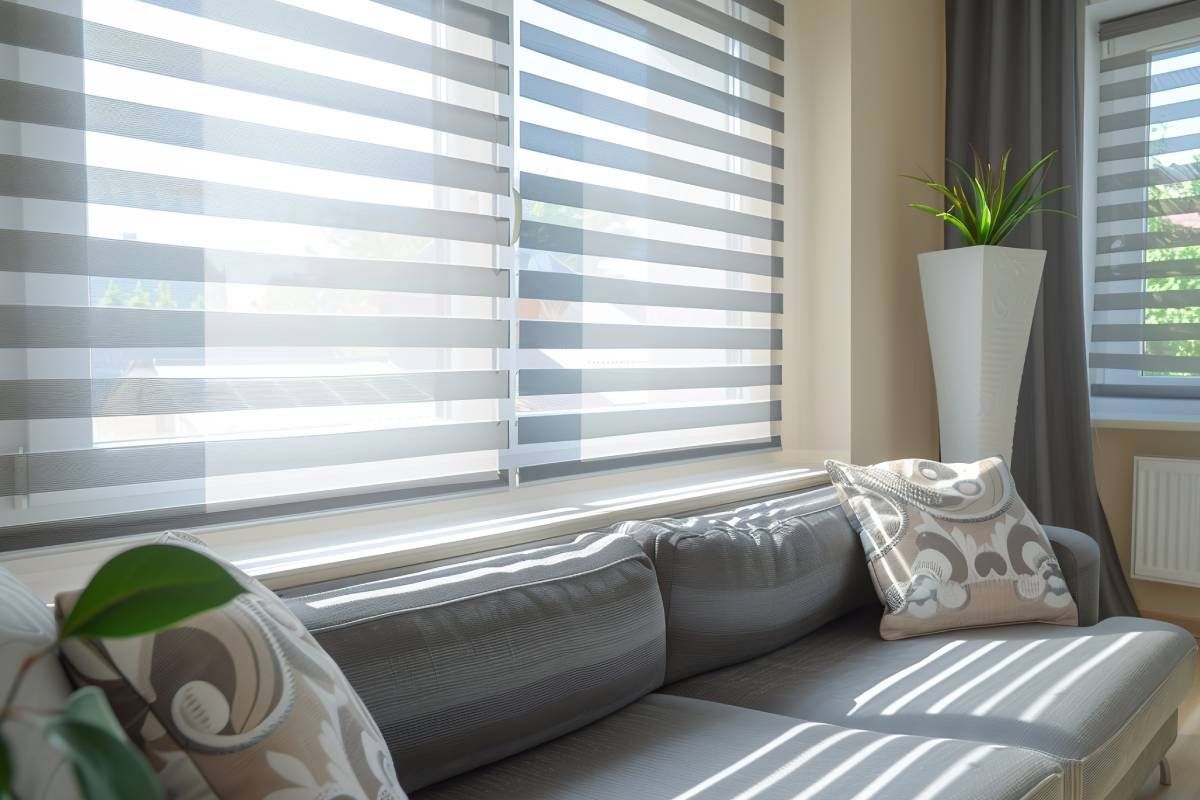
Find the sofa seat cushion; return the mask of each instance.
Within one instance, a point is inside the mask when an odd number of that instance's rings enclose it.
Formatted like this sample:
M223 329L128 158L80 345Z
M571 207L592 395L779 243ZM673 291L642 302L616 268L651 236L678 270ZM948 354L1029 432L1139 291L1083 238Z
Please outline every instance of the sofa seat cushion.
M1061 769L1051 760L1025 750L961 741L886 734L839 727L692 699L652 694L619 712L578 731L521 754L419 792L413 800L669 800L789 799L856 800L899 798L983 800L1058 800L1062 790Z
M1178 706L1190 686L1196 659L1196 641L1183 630L1167 623L1135 618L1111 618L1087 629L1035 624L942 633L899 641L881 641L874 614L862 613L846 617L795 643L758 659L672 684L663 691L802 718L884 732L958 738L1024 747L1051 755L1064 766L1068 798L1104 798Z

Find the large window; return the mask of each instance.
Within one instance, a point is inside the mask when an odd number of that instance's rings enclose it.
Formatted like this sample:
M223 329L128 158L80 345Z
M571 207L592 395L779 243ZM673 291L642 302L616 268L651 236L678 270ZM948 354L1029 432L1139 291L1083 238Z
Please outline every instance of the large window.
M445 493L676 458L778 446L780 325L782 5L774 0L252 0L0 0L0 550L200 522Z
M1200 416L1200 3L1189 2L1105 23L1100 27L1099 92L1099 146L1097 154L1097 231L1090 360L1094 411L1105 417Z

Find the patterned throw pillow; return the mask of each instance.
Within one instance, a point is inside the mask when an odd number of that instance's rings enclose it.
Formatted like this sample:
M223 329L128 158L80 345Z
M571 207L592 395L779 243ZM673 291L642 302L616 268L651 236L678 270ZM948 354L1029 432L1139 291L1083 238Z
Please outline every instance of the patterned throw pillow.
M1043 622L1065 625L1077 625L1077 610L1045 532L1017 494L1009 471L1002 458L994 457L971 464L945 464L923 459L906 459L862 467L827 460L825 466L850 521L860 534L872 580L885 609L880 628L881 637L890 640L955 629L1027 622Z
M64 662L76 685L94 684L104 691L130 738L143 750L171 798L220 798L224 800L325 800L330 797L363 800L399 800L403 797L383 736L339 668L277 596L254 579L226 562L225 566L248 591L221 608L194 617L173 628L142 637L67 643L63 649ZM161 542L204 549L202 542L184 534L166 534ZM79 596L77 592L56 597L59 619L67 615Z

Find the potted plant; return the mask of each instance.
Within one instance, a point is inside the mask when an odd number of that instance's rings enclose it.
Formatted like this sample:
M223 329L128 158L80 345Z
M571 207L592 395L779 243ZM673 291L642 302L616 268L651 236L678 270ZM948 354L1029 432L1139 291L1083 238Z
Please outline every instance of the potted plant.
M967 462L998 454L1010 462L1018 396L1033 317L1047 251L999 246L1023 220L1038 212L1068 213L1043 206L1047 198L1069 187L1043 188L1045 173L1056 152L1045 155L1009 187L1007 152L998 171L975 155L972 173L954 161L949 162L958 179L949 185L924 177L906 176L943 195L945 208L916 203L909 206L942 219L961 233L967 246L919 254L919 269L934 370L939 416L942 461Z
M21 684L39 659L55 656L61 643L69 640L139 636L171 627L187 618L221 606L245 591L223 566L193 549L166 544L149 544L124 551L105 563L89 581L69 614L61 621L56 641L24 658L13 681L0 698L0 720L38 728L50 746L62 752L73 770L83 800L152 800L163 797L163 789L143 756L129 740L100 689L92 685L75 691L61 709L27 708L15 702ZM0 732L0 800L13 799L12 779L22 765L14 763L4 735Z

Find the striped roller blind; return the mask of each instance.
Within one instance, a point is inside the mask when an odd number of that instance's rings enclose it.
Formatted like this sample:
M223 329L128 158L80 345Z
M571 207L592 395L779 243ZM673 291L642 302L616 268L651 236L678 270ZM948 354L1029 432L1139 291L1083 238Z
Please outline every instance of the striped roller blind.
M519 254L517 447L511 457L524 480L778 445L781 295L782 185L783 3L768 0L518 0L518 160L523 213Z
M507 0L148 0L0 0L0 550L205 519L428 493L501 481L512 413L509 368L511 335L511 27Z
M1101 29L1099 149L1097 159L1097 241L1090 358L1094 404L1149 400L1200 401L1200 2L1188 2L1107 23Z

